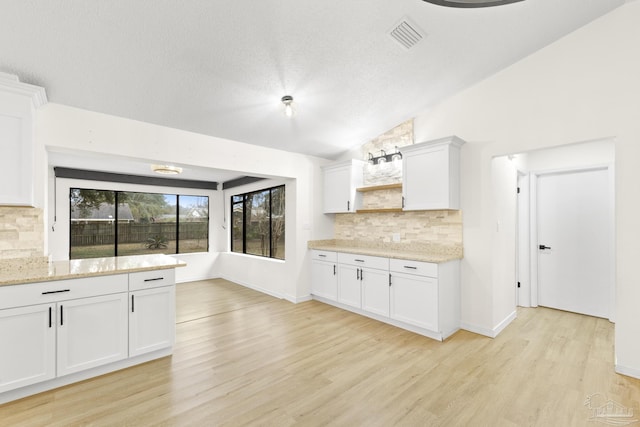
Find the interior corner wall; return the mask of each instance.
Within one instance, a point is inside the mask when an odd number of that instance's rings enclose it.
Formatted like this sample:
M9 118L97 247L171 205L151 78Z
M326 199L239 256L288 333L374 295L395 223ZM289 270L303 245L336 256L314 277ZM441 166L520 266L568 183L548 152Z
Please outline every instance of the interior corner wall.
M640 200L637 196L637 184L640 180L640 121L636 118L640 107L640 56L636 55L640 40L640 1L628 3L478 84L460 93L417 117L414 123L416 140L423 141L454 134L467 141L461 152L461 202L463 213L464 257L461 270L463 323L487 330L493 327L494 312L493 264L499 262L487 248L495 222L492 210L493 188L491 180L491 159L496 156L613 137L615 141L616 207L616 278L617 321L615 329L616 370L640 377L640 319L637 315L637 303L640 299L640 288L637 284L637 243L640 239L640 224L637 220Z
M39 142L45 148L60 151L65 150L149 160L151 164L167 162L234 171L238 174L294 180L295 214L287 220L294 231L291 236L295 238L287 249L287 258L280 270L271 275L268 270L253 276L251 285L290 300L297 301L308 297L310 285L310 263L306 243L308 239L323 238L332 232L332 222L323 217L320 197L322 186L320 166L329 162L324 159L194 133L56 104L50 103L37 111L36 134ZM249 271L259 271L262 264L251 257L246 257L233 265L233 268ZM209 268L212 275L224 275L224 263L218 264L217 259L222 252L210 251L211 257ZM48 217L46 226L50 229L52 220ZM52 186L49 182L48 192L52 193ZM286 274L280 274L283 268ZM221 245L218 241L218 251Z

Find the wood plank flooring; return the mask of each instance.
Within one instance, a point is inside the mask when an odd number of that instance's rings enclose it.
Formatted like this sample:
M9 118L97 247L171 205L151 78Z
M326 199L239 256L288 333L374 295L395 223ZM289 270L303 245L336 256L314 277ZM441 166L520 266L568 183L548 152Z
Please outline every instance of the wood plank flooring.
M219 279L177 285L177 341L175 355L0 406L0 426L326 426L570 426L603 425L590 421L594 408L610 399L632 410L640 420L640 381L613 373L613 326L609 321L545 308L518 310L518 317L496 340L461 331L442 343L314 301L295 305ZM591 395L590 407L584 404Z

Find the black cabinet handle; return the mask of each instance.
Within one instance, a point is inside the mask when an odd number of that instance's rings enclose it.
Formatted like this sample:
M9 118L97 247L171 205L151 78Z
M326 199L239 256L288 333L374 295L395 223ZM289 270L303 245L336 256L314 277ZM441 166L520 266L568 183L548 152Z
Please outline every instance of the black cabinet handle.
M350 211L350 201L347 201L347 211Z
M326 257L328 256L324 254L320 254L317 256L322 257Z
M134 313L135 311L134 295L131 295L131 312Z
M360 269L360 279L362 282L363 278L363 271L364 270Z
M404 266L404 268L408 269L412 269L416 270L418 268L414 266Z
M70 289L65 289L61 290L51 291L42 292L42 295L53 294L59 293L70 292Z
M405 198L406 197L402 196L402 208L406 207L405 206Z
M539 245L539 248L540 250L551 249L551 247L543 245Z
M354 261L359 262L365 262L365 260L359 259L354 259Z
M336 266L334 263L333 268L333 275L336 275Z
M162 280L165 278L163 277L157 277L159 278L145 279L144 278L144 282L148 282Z
M357 280L360 280L360 271L359 267L356 271L357 273Z
M53 327L52 326L52 307L49 307L49 328Z
M60 309L60 325L63 326L64 324L64 318L63 307L61 304Z
M390 272L389 274L389 287L391 287L392 283L392 277Z

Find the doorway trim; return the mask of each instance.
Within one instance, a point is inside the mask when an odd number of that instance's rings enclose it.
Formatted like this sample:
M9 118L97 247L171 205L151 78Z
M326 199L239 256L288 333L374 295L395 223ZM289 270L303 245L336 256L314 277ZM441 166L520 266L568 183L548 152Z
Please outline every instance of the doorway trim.
M530 272L531 286L531 307L538 307L538 276L539 252L536 247L538 240L537 193L538 178L542 176L563 173L582 172L607 169L609 186L609 208L611 213L609 221L610 231L611 230L609 238L610 248L609 252L610 284L609 295L610 301L609 320L615 323L616 305L616 275L615 266L616 262L615 249L615 168L613 163L607 163L606 164L594 165L582 167L568 168L530 172L530 242L531 268Z

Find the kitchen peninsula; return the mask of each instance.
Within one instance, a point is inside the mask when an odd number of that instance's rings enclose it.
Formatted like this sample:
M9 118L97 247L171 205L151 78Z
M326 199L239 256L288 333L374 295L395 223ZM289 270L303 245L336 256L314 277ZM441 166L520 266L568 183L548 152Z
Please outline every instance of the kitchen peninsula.
M139 255L49 262L46 258L29 258L1 261L0 266L0 345L3 349L0 355L0 403L2 403L172 354L175 340L175 269L187 264L168 255Z
M334 239L330 240L309 241L308 247L311 251L312 296L316 300L442 341L460 329L460 290L459 261L462 257L462 245L441 245L426 243L401 244L382 242Z

